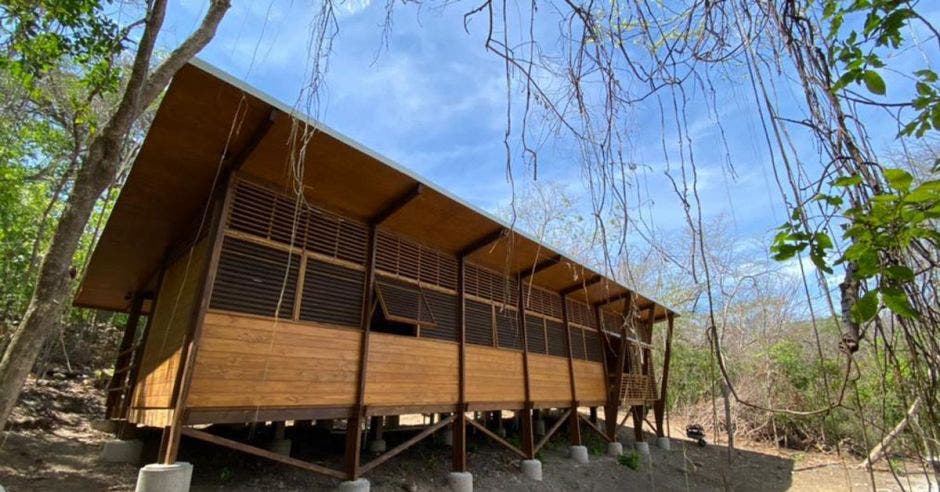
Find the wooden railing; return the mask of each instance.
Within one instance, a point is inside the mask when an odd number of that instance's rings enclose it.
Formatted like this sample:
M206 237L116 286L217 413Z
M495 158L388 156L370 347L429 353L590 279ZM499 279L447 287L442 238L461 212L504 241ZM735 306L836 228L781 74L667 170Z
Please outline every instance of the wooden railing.
M137 363L139 359L139 342L122 351L118 355L114 372L107 388L106 403L106 419L126 419L129 402L133 388L131 381Z

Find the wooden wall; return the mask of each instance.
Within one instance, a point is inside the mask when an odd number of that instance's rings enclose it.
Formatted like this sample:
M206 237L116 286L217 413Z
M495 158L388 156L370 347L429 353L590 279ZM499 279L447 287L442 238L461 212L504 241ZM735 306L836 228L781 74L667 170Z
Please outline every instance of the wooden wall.
M295 406L349 406L355 403L361 333L354 329L307 323L297 323L242 315L208 312L205 319L187 403L187 407L239 407L262 406L276 407Z
M371 333L365 399L365 405L412 405L455 404L458 400L459 387L458 382L458 345L454 343L380 333Z
M466 397L468 402L503 402L517 404L525 400L525 387L522 352L505 350L467 344L465 348L466 366Z
M183 343L188 332L192 328L198 306L198 300L208 254L208 239L202 238L190 252L175 261L164 273L146 340L128 417L131 422L154 426L165 426L170 424L172 419L172 399L177 380Z
M604 369L602 363L580 360L574 360L574 368L577 399L584 404L602 402L606 400L605 378Z
M570 376L567 358L555 357L529 353L530 392L532 401L537 403L570 402L572 398L571 393Z

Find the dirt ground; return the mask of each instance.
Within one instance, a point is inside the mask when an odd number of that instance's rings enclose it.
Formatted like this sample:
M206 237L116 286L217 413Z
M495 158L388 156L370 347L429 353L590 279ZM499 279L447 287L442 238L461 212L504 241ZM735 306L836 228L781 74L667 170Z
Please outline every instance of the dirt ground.
M726 447L712 445L702 448L685 439L674 438L670 452L652 446L651 455L634 470L603 454L607 445L585 428L585 443L591 452L591 463L579 466L566 457L567 439L562 431L540 452L544 481L528 482L518 470L518 458L481 435L468 436L469 465L476 490L539 491L599 490L817 490L929 490L926 478L915 469L897 479L884 467L870 473L858 468L856 460L826 454L789 451L753 443L740 443L729 467ZM138 466L100 463L96 457L102 443L112 437L90 426L103 412L100 391L94 390L88 377L61 375L42 382L31 383L14 415L12 429L0 437L0 484L11 492L34 490L41 491L133 490ZM193 490L330 490L337 481L209 444L183 438L181 459L194 464ZM429 438L366 474L375 491L419 491L444 489L450 465L450 449L438 438ZM336 467L342 448L342 432L288 428L288 436L294 440L293 456ZM413 435L413 431L386 432L389 448ZM269 429L255 429L254 438L261 447L269 437ZM626 449L631 448L633 431L627 427L622 436ZM247 435L247 429L228 429L228 433ZM144 435L152 443L157 437ZM363 455L364 462L373 456Z

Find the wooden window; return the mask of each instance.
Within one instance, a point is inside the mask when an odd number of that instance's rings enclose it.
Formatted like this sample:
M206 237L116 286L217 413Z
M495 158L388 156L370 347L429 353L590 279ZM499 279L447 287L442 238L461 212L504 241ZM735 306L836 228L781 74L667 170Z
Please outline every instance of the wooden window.
M363 283L363 272L342 267L308 258L305 271L299 318L303 320L357 327L361 327L361 318Z
M516 310L505 308L495 307L495 318L498 347L517 350L522 350L522 336L521 331L518 326L518 315Z
M621 328L624 322L624 317L619 314L604 310L602 310L601 313L603 328L607 332L620 334Z
M570 329L572 352L572 358L584 360L587 359L585 348L585 330L577 327L571 327Z
M458 302L456 296L428 289L423 292L436 323L436 326L422 326L420 336L444 340L453 341L457 341L457 314Z
M523 292L526 309L533 312L556 318L562 318L562 313L561 296L556 293L545 290L534 286L526 285Z
M465 309L466 327L465 338L467 343L490 346L494 346L493 333L493 307L489 304L484 303L471 300L466 300Z
M466 267L465 290L466 294L494 301L498 304L503 304L514 306L518 304L518 282L508 278L496 272L473 264L468 262Z
M414 242L409 241L384 231L379 231L377 238L376 265L377 269L391 274L450 289L455 290L457 281L457 259Z
M210 308L274 317L276 310L280 318L293 319L293 308L299 268L300 256L239 239L228 237L223 242L218 268L210 304Z
M544 319L539 317L526 315L526 328L527 348L530 353L534 353L543 354L547 353Z
M417 286L383 279L376 281L376 291L379 304L386 320L394 322L422 326L432 326L436 324L427 302L421 289Z
M588 327L597 328L594 311L588 304L578 301L568 299L567 302L569 322Z
M586 355L587 360L598 362L603 362L603 347L600 333L594 330L584 330Z
M549 355L564 357L567 357L567 351L565 341L566 340L564 325L559 322L551 320L546 320L546 330L548 351Z
M328 256L364 265L369 229L363 224L349 220L321 209L310 207L304 203L298 204L296 197L276 192L244 180L239 180L236 185L233 200L232 210L228 220L229 229L250 234L287 245L291 245Z

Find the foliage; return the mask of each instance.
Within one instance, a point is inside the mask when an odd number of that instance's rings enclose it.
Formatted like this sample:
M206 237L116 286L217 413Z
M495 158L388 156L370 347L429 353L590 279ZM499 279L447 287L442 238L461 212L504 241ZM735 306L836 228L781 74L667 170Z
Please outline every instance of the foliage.
M636 451L630 451L626 452L618 457L618 463L633 470L638 470L642 461L642 457L640 453Z
M60 68L65 61L83 66L83 82L89 87L100 89L116 89L121 73L113 68L113 57L123 49L123 33L111 16L105 14L104 8L111 0L100 1L96 0L4 0L0 5L0 29L7 55L0 57L0 68L7 71L26 86L31 87L50 71Z
M883 97L888 89L878 69L886 69L882 49L896 50L902 47L905 40L903 32L913 20L920 19L913 2L894 0L825 0L822 16L829 22L830 59L833 66L841 69L842 73L831 89L835 92L844 89L851 83L863 84L870 93ZM922 137L929 129L940 130L940 85L937 74L928 67L913 72L916 90L910 104L915 111L915 117L903 127L901 134ZM846 20L853 20L859 17L862 21L861 29L852 29L845 35L842 29Z

